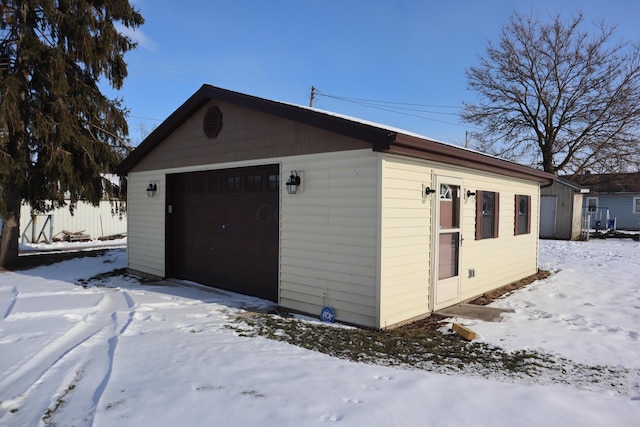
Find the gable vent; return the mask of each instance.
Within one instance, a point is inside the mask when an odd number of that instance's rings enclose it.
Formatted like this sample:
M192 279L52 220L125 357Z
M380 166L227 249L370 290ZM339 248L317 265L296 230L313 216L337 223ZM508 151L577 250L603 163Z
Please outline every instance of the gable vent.
M211 139L217 137L222 127L222 114L220 110L217 106L207 108L203 121L203 130L206 137Z

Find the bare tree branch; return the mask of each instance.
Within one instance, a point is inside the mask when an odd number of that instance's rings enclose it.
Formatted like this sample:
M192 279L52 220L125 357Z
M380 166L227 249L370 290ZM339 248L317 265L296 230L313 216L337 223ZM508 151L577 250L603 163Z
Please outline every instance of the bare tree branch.
M616 28L600 23L594 36L581 30L584 18L580 14L566 24L558 14L548 23L541 22L534 14L523 15L515 13L503 29L497 44L490 42L478 65L467 68L468 87L479 94L480 102L464 104L461 118L483 129L474 143L475 148L506 158L535 164L548 172L576 173L588 168L601 172L637 169L640 144L640 44L613 40Z

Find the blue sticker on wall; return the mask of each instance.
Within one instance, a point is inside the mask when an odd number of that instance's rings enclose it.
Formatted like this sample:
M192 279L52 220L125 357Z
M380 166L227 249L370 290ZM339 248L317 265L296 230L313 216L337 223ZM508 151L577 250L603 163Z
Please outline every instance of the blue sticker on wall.
M334 312L332 308L327 306L326 306L322 309L320 317L322 321L333 323L335 318Z

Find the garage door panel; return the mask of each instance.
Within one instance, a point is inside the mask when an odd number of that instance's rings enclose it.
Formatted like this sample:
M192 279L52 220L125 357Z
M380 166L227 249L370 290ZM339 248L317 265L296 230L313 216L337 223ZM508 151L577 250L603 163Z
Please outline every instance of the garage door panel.
M173 206L171 214L167 213L167 272L171 276L277 301L278 256L279 234L277 177L279 173L278 165L260 167L170 175L167 179L167 203Z

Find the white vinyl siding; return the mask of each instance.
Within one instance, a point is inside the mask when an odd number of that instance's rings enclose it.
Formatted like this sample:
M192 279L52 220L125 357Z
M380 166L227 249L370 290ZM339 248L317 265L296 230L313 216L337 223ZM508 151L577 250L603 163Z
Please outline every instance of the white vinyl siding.
M381 167L382 173L381 198L381 243L380 327L387 327L414 318L427 315L430 311L429 302L430 243L432 222L431 217L431 200L434 194L423 198L423 186L433 187L431 169L417 161L389 156L384 156Z
M463 241L460 254L460 273L462 281L461 292L461 300L465 300L533 274L537 271L537 250L539 218L539 187L537 183L503 177L488 173L467 170L459 172L464 181L463 202ZM477 191L490 191L500 194L499 209L498 237L493 239L475 240L475 196L466 197L466 190ZM515 194L531 196L531 232L523 235L514 235ZM474 270L474 277L469 277L469 268ZM450 175L451 171L447 170L446 174Z
M152 275L161 277L165 277L165 202L166 198L165 175L163 171L130 173L127 190L128 204L128 265L130 269ZM157 181L157 195L149 198L146 191L150 181Z
M381 251L381 328L418 317L433 310L430 293L435 272L431 270L436 255L433 251L432 221L436 193L423 198L420 191L422 183L434 189L432 178L438 176L460 178L463 183L461 200L462 218L461 230L463 239L460 254L461 301L465 300L535 273L537 269L537 243L539 212L539 188L537 183L505 177L494 174L434 162L422 161L389 155L384 156L381 194L382 204ZM466 197L467 190L474 192L481 190L499 193L499 229L498 238L475 241L476 201L474 196ZM531 234L514 236L515 194L531 196ZM474 277L469 277L469 269L474 269Z
M245 162L237 162L149 172L133 172L129 174L129 269L163 277L165 276L164 243L165 175L171 173L180 173L204 170L281 163L280 217L280 289L279 304L286 308L318 315L325 304L333 307L337 320L377 328L377 232L378 222L377 197L378 183L377 154L369 150L355 150L345 152L327 153ZM284 184L288 178L291 170L299 171L302 177L302 190L293 195L287 194ZM157 197L148 197L145 190L151 180L160 180Z
M291 170L303 171L303 193L291 195L283 191L281 201L280 305L287 308L319 315L324 305L330 306L335 310L336 320L368 326L376 328L377 308L377 186L378 179L377 162L378 155L370 150L309 155L282 159L283 176Z
M279 305L286 308L318 316L324 305L333 307L338 321L378 328L388 327L427 315L432 311L431 298L434 259L432 230L435 194L422 197L423 186L433 187L436 175L463 179L461 205L463 242L460 253L461 301L470 298L535 273L537 269L537 242L539 206L538 184L442 164L376 153L370 150L355 150L346 152L317 154L147 172L133 172L129 174L128 203L129 269L165 277L165 174L276 163L281 163L280 221ZM466 196L466 190L493 191L500 194L499 238L475 241L475 198ZM517 236L513 235L515 194L531 195L531 234ZM302 189L295 195L287 194L284 185L292 169L302 175ZM150 181L159 181L158 196L149 198L145 191ZM475 271L474 277L468 277L469 268Z

